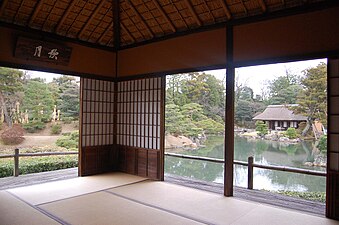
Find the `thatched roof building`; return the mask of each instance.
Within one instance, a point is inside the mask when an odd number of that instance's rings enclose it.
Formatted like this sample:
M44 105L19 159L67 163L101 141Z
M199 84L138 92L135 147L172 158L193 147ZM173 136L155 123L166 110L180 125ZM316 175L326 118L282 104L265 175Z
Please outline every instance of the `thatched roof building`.
M288 128L288 127L292 127L297 128L299 123L303 121L306 121L307 118L305 116L298 114L294 114L294 112L288 108L291 107L296 106L296 104L289 104L287 105L270 105L261 113L253 118L253 120L261 120L267 123L268 123L269 129L276 130L284 130Z

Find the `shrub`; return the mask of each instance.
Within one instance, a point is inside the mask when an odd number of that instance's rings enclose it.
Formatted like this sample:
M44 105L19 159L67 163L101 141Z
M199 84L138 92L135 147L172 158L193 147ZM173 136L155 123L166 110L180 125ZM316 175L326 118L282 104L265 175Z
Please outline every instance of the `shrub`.
M24 131L23 130L19 125L16 124L11 128L6 129L1 135L1 139L4 144L7 145L14 145L22 143L25 140L23 136L24 135Z
M22 174L37 173L41 172L50 171L69 168L77 167L78 163L78 156L74 156L73 155L69 156L54 156L44 157L34 158L36 157L24 158L20 159L19 170L21 175ZM0 177L5 177L14 175L13 174L13 165L12 160L4 160L0 161Z
M285 133L285 137L286 135L289 139L293 139L297 138L297 133L295 128L291 128L291 127L287 129Z
M66 134L67 135L60 138L56 141L56 145L60 147L63 147L69 149L77 149L78 147L79 135L79 131L73 131L72 133Z
M267 124L262 121L258 121L255 123L256 127L256 131L258 132L259 136L263 136L267 134L268 134L268 129Z
M51 133L52 135L55 134L60 134L62 131L62 126L59 124L56 124L52 125L51 129Z
M39 130L43 130L45 128L45 124L43 122L37 121L33 121L23 125L23 127L26 131L30 133L34 133L38 131Z
M321 153L326 153L327 151L327 135L322 135L319 141L319 142L316 147L320 150Z
M285 191L281 190L277 193L284 195L292 197L296 197L308 200L321 202L325 202L326 198L326 193L324 192L305 192L289 191Z
M64 124L71 124L71 122L75 119L72 117L63 117L62 120Z

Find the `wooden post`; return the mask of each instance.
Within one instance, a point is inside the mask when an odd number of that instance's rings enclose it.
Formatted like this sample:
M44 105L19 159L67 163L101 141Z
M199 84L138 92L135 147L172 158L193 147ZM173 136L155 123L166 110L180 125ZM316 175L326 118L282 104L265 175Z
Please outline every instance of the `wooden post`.
M249 156L251 157L248 157L248 189L253 189L253 156Z
M14 176L17 177L19 176L19 149L16 148L15 150L14 159Z
M226 82L226 108L225 117L226 115L225 122L225 142L224 153L225 157L224 172L224 195L230 197L228 196L233 196L233 179L234 143L234 86L235 68L233 64L233 27L228 25L226 34L227 38L226 42L227 48Z

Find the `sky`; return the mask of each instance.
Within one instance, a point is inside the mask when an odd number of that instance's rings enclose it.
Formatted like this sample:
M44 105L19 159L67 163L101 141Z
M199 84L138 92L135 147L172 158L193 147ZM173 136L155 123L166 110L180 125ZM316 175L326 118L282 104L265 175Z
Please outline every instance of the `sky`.
M255 94L260 94L262 86L265 84L265 81L273 80L280 76L284 76L287 69L291 74L302 75L302 71L311 67L315 67L322 62L327 63L327 59L318 59L316 60L300 61L296 62L286 63L272 64L256 66L244 67L236 69L236 80L239 76L239 83L248 86L252 88ZM214 70L204 71L207 73L215 75L218 79L223 80L224 77L227 70L223 69L221 70Z
M317 66L320 62L327 62L327 59L319 59L315 60L312 60L295 62L263 65L238 68L236 70L236 77L239 77L239 83L246 85L252 88L255 94L260 94L262 86L264 85L266 81L275 79L280 76L284 76L286 74L286 70L288 70L293 74L302 75L302 71L308 68ZM46 82L51 82L55 76L55 78L61 76L60 74L48 73L44 72L32 71L28 71L28 72L32 78L39 77L46 79ZM203 71L206 73L215 75L218 79L222 80L225 76L226 71L224 68L219 70L215 70Z

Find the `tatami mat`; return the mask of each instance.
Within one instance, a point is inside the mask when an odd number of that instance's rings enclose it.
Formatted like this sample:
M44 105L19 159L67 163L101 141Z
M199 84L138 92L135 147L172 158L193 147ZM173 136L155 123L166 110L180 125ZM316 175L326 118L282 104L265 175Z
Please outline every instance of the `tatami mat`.
M153 206L177 213L196 218L200 221L205 221L214 224L229 224L236 225L249 224L276 225L284 224L292 225L297 224L318 225L339 225L339 222L319 217L309 215L297 212L263 205L233 198L227 198L220 195L190 188L162 182L150 182L147 181L129 186L115 188L108 191L119 196L149 205Z
M274 224L281 225L338 225L339 221L336 221L311 215L301 213L289 210L286 210L278 208L263 205L259 205L256 209L253 210L249 213L242 217L231 225L276 225Z
M139 182L147 179L136 176L122 173L115 172L113 173L109 173L92 176L82 177L71 179L52 182L42 184L23 187L7 190L24 200L33 205L37 205L49 202L67 198L81 195L111 188L132 183Z
M50 225L59 224L59 223L48 217L34 208L4 191L0 191L0 224L5 225L24 225L22 224L28 225L32 224L37 225L46 225L46 224Z
M113 193L141 202L191 217L197 218L200 221L204 221L215 224L230 224L251 211L256 208L258 204L242 201L232 198L225 198L224 196L190 188L162 182L143 182L135 185L108 190Z
M122 225L143 224L147 225L154 224L159 224L163 225L168 224L200 224L199 222L182 217L173 214L140 204L118 197L106 192L98 192L60 201L38 206L42 209L70 224L92 225L117 224Z
M296 211L286 210L256 203L227 197L217 194L168 183L151 181L135 176L122 173L110 173L87 177L83 177L8 190L0 193L0 225L15 224L57 224L57 220L62 224L171 224L202 224L255 225L304 225L339 225L339 221L330 220L325 218L304 214Z

